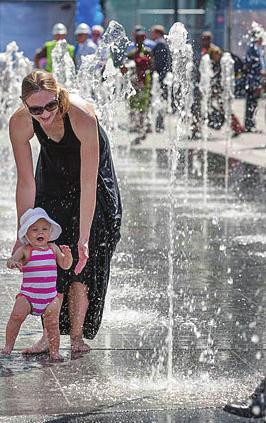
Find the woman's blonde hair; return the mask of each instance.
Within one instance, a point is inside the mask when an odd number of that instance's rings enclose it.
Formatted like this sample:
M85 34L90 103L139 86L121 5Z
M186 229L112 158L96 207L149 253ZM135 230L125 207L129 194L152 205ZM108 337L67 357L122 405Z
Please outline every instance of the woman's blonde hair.
M55 93L58 99L59 103L59 110L62 115L68 112L70 103L69 102L69 95L66 89L59 85L56 81L52 74L47 72L43 70L34 70L23 79L22 84L21 93L21 97L22 101L24 101L33 94L38 92L42 90L47 90L47 91Z

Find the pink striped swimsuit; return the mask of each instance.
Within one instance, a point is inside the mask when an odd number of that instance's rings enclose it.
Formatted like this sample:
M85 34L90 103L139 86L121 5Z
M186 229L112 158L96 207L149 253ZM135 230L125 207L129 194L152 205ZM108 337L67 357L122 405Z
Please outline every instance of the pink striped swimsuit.
M27 262L23 267L23 279L19 295L24 296L29 302L32 309L31 314L39 316L43 314L47 306L54 300L57 295L56 283L57 277L57 272L56 257L52 249L50 247L44 250L35 248L32 248L30 256Z

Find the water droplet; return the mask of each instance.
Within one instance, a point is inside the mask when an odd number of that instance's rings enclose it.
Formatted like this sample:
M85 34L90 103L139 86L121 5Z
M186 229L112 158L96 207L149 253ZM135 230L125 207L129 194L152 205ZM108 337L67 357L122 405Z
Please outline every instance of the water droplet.
M256 359L259 360L262 358L262 354L261 351L258 351L256 354Z
M253 328L256 327L256 321L254 321L249 324L249 328Z
M257 334L253 334L251 338L251 342L256 343L260 342L259 341L259 336Z
M260 406L256 406L258 405L252 407L252 412L255 416L259 416L261 412L261 410Z

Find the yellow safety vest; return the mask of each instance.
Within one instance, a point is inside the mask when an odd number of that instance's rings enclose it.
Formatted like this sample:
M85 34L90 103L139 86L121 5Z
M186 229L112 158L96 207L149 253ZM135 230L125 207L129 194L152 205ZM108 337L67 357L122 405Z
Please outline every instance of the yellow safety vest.
M47 41L44 45L44 46L46 49L46 65L45 67L46 71L51 72L52 72L52 51L54 47L55 47L57 42L56 40L51 40L53 41ZM69 44L67 44L67 49L72 59L74 58L74 46Z

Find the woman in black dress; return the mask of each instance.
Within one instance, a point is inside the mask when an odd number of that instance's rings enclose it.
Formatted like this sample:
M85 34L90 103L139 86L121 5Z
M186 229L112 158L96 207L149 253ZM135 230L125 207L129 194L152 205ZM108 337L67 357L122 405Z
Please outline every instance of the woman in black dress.
M60 317L60 334L70 334L72 351L86 351L89 347L83 342L83 337L90 339L94 338L100 326L109 276L110 261L120 236L121 214L121 201L107 137L97 120L91 105L77 95L69 95L67 91L58 85L52 75L41 70L36 70L25 77L22 83L22 97L23 105L13 115L10 120L10 136L17 168L17 180L16 201L18 219L26 209L36 206L44 208L50 216L60 224L63 230L57 243L70 245L74 260L72 268L68 271L58 271L58 292L62 294L63 302ZM40 152L34 178L30 141L35 133L40 143ZM43 351L46 347L46 337L44 332L43 338L25 352L34 353ZM14 249L20 244L17 240Z

